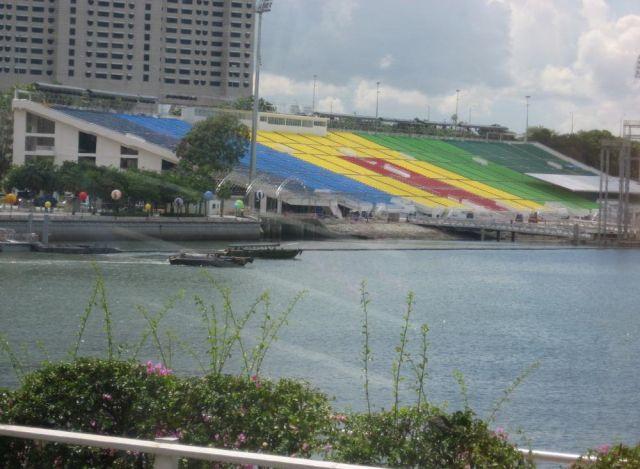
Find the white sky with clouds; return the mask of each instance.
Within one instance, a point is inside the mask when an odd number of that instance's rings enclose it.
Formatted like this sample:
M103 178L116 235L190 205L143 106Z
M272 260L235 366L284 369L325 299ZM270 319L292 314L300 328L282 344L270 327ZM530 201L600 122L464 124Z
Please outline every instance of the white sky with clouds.
M264 16L261 95L288 110L289 105L311 106L314 74L318 75L318 110L374 115L377 81L381 81L380 114L389 117L426 118L429 105L432 120L448 119L455 111L455 89L460 88L459 119L467 121L470 109L472 122L504 124L519 132L523 131L525 120L525 95L531 95L530 124L547 126L562 132L570 131L572 111L576 129L606 128L617 134L621 118L640 119L640 80L634 79L636 57L640 54L640 0L274 0L273 10Z

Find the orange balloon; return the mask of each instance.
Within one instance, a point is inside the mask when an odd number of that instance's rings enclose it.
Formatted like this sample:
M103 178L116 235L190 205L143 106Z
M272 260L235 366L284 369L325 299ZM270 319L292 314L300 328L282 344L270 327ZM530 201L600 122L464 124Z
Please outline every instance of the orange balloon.
M16 195L12 193L8 194L7 194L4 199L7 204L11 205L15 205L17 203L17 199L18 200Z

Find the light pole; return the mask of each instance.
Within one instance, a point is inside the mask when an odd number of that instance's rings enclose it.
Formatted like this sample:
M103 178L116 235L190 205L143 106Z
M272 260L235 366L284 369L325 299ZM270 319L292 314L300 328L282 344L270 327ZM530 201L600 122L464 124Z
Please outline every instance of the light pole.
M430 105L427 105L427 121L430 121Z
M315 114L316 99L317 79L317 75L314 74L313 77L313 94L312 109L312 113Z
M250 157L250 184L256 177L256 153L258 125L259 107L259 84L261 60L261 40L262 14L271 11L272 0L259 0L256 6L257 21L255 35L256 33L256 44L254 58L254 82L252 126L251 146Z
M571 115L571 135L575 134L574 133L574 113L572 110Z
M524 141L528 143L528 138L529 118L529 99L532 97L528 95L526 97L525 95L526 105L526 115L525 130Z
M459 94L461 90L460 89L456 89L456 102L455 115L454 113L455 119L455 124L457 124L459 119L458 117L459 101Z
M380 81L376 82L376 110L375 115L376 119L378 119L379 113L379 105L380 85Z

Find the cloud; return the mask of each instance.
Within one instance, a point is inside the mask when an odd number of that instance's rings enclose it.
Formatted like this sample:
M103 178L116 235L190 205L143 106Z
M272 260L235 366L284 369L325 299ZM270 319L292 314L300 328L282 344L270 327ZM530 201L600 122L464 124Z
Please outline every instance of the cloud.
M379 62L379 68L385 70L383 69L388 69L393 64L394 60L392 55L391 54L387 54L381 58Z
M459 118L467 120L469 107L474 121L506 124L518 132L524 129L524 95L531 95L530 122L534 125L545 125L566 132L570 123L570 112L574 112L576 129L596 127L617 131L621 115L640 119L640 80L634 80L635 60L640 51L640 18L635 1L575 0L461 0L457 2L442 2L434 0L403 0L392 2L379 0L280 0L265 18L263 95L279 103L311 105L313 91L313 75L318 74L318 109L329 110L331 103L345 113L374 114L377 81L381 82L379 101L381 115L402 118L425 117L429 105L432 119L448 119L455 111L456 89L462 89L459 102Z

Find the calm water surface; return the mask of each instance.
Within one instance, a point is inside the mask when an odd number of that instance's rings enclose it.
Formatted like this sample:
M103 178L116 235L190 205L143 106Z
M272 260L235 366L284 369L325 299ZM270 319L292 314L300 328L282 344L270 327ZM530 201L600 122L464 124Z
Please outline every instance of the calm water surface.
M273 377L292 376L305 379L335 398L337 407L362 409L364 405L361 377L359 283L366 279L371 296L371 335L373 355L372 393L376 406L388 406L391 401L390 366L401 325L404 301L408 291L416 292L415 326L427 321L431 330L428 392L432 400L456 409L462 402L452 371L461 370L469 387L471 405L485 418L506 387L528 366L539 360L541 367L520 386L498 416L497 423L513 432L522 429L535 448L574 452L606 442L621 441L632 443L640 441L640 306L640 250L560 250L457 250L354 252L305 252L299 261L258 261L244 269L208 270L214 277L232 286L239 311L266 289L271 293L275 309L282 308L301 290L308 291L265 362L265 373ZM104 274L119 341L134 342L145 326L135 305L158 309L168 296L184 288L186 296L166 318L165 325L201 354L204 348L202 327L191 297L210 292L201 270L168 266L165 251L177 248L163 243L128 244L139 252L105 256L83 257L24 254L0 254L0 329L17 347L22 343L33 365L47 354L53 359L62 357L73 342L78 322L92 288L94 258ZM91 321L82 351L99 354L106 345L97 315ZM176 348L173 367L181 373L199 373L195 360ZM16 386L16 380L5 357L0 357L0 386ZM458 247L478 244L409 243L413 246ZM144 350L140 359L156 359L151 347ZM341 243L341 247L371 247L371 243ZM393 247L399 243L389 242L380 246ZM310 247L337 246L318 243Z

